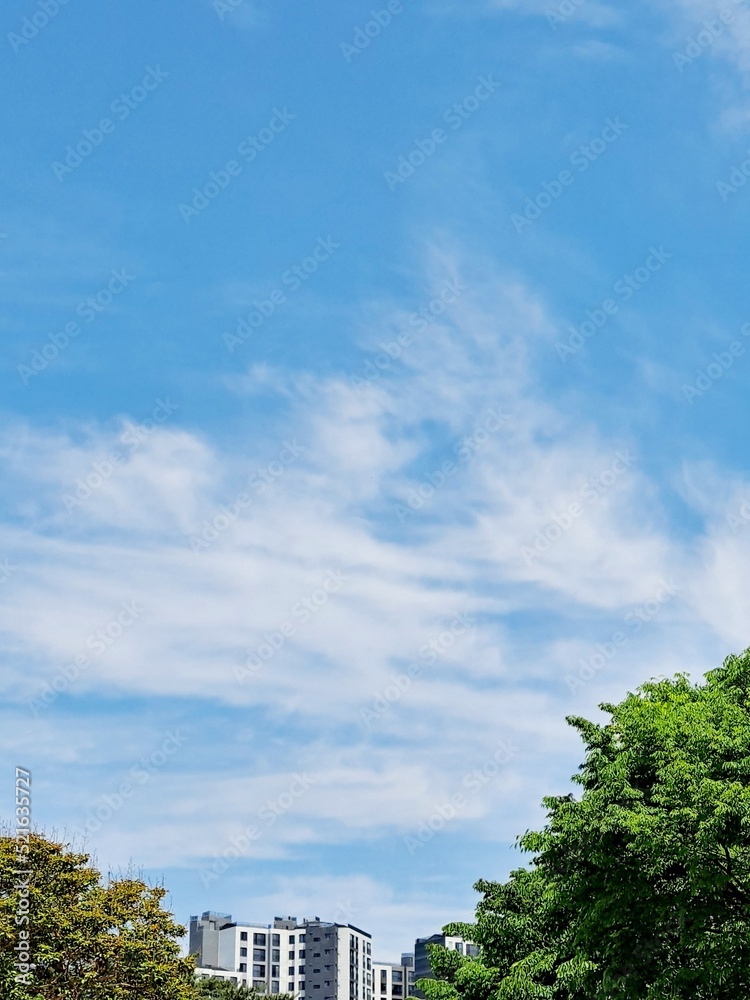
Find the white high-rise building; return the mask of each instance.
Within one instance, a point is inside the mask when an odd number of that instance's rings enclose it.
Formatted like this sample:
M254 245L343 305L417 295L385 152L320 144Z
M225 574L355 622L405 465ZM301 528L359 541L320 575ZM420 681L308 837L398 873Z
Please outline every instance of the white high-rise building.
M236 922L228 914L219 914L208 911L200 917L191 916L189 928L189 951L198 957L197 975L229 979L241 985L253 986L270 994L289 993L305 996L306 939L305 926L293 918L276 918L271 925Z
M291 994L300 1000L405 1000L420 996L414 985L416 979L433 978L428 945L439 944L468 957L477 957L480 949L470 941L438 934L416 940L414 953L402 953L400 963L373 961L372 935L352 925L321 921L317 916L299 921L294 917L276 917L271 925L233 921L231 915L207 911L201 917L191 916L189 927L189 952L197 957L196 976L221 978L271 994Z
M373 1000L405 1000L413 994L414 972L414 965L413 954L402 954L400 963L391 963L375 962L373 966Z
M189 952L197 956L196 976L228 979L240 985L253 986L270 994L291 993L305 1000L372 1000L372 940L368 933L352 926L325 922L316 917L300 921L293 917L275 918L272 925L234 922L230 915L207 911L201 917L191 916L189 928Z

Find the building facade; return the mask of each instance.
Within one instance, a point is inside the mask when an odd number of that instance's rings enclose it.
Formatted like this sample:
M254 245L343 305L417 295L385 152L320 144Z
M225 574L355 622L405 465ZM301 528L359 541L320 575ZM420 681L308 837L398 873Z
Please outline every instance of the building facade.
M305 995L306 943L305 923L300 924L294 917L276 918L270 925L234 922L230 915L207 911L201 917L191 916L189 928L189 953L197 956L198 964L197 975L229 979L241 985L253 986L270 994L287 993Z
M201 917L191 916L189 924L189 952L197 957L196 976L221 978L271 994L292 994L300 1000L401 1000L422 996L414 987L415 979L434 978L427 945L441 945L473 958L479 953L477 946L460 938L437 934L416 940L414 953L402 953L400 963L373 962L372 936L354 925L321 921L317 916L299 921L294 917L276 917L271 925L234 921L229 914L206 911Z
M308 952L305 997L311 1000L372 1000L372 939L370 934L354 926L316 921L306 921Z
M231 915L206 911L201 917L191 916L189 927L189 952L197 957L196 976L228 979L240 985L252 986L271 994L288 993L309 1000L372 1000L372 940L370 934L354 926L325 922L316 917L299 921L295 917L277 918L269 925L233 921Z
M413 955L405 952L401 957L401 963L391 963L375 962L373 966L373 1000L401 1000L413 996L413 991L415 976Z

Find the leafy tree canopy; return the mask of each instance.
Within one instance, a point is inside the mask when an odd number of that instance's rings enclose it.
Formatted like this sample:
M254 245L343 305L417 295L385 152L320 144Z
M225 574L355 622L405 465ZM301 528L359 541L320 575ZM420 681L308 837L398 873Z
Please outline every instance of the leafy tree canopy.
M137 878L116 878L105 885L85 854L77 853L36 833L29 838L27 859L22 862L29 875L19 877L18 843L12 836L0 836L0 996L5 1000L191 1000L195 997L194 962L181 958L179 940L185 931L161 905L166 889L149 886ZM19 974L18 960L28 942L30 972Z
M261 997L267 998L267 994L253 988L235 984L230 981L213 977L205 977L197 980L196 987L196 1000L244 1000L257 999ZM290 994L275 994L267 1000L293 1000Z
M418 983L429 1000L729 1000L750 996L750 651L726 662L696 686L685 676L647 683L616 705L601 705L609 720L600 725L575 716L567 719L585 741L584 761L574 780L581 793L546 798L547 822L541 831L524 833L517 844L531 856L529 866L512 872L507 883L479 881L475 888L482 894L474 924L452 924L444 929L480 944L481 954L475 961L434 946L430 954L437 979Z

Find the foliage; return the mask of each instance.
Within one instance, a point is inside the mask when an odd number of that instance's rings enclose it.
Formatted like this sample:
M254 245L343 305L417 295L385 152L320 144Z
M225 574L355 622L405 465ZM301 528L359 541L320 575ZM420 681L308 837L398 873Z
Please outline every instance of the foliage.
M99 872L89 864L89 857L35 833L29 839L28 872L30 952L32 969L23 982L16 982L16 950L23 927L18 921L20 895L16 841L12 836L0 836L0 996L5 1000L188 1000L195 997L193 961L180 958L179 939L185 932L161 906L166 890L161 887L150 887L137 878L125 877L102 884Z
M268 996L263 992L259 991L252 987L237 985L228 980L212 977L205 977L197 979L196 986L196 1000L248 1000ZM274 994L272 1000L293 1000L290 994Z
M431 959L439 978L418 983L429 1000L684 1000L722 1000L750 995L750 651L707 674L704 684L692 685L686 676L646 684L616 705L601 705L610 718L602 726L576 717L567 719L585 741L585 760L574 780L582 790L578 798L571 794L544 799L548 819L544 829L521 836L518 845L532 856L530 867L515 870L505 884L481 881L475 886L482 894L474 925L452 924L444 930L474 940L481 948L480 959L443 959L436 948Z

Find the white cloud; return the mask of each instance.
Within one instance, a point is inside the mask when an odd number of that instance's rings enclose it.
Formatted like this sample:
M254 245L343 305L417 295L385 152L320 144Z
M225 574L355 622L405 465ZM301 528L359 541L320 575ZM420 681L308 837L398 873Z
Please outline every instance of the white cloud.
M210 442L168 423L155 429L72 511L61 510L61 495L122 442L123 429L71 428L68 434L12 427L0 443L0 457L17 480L14 515L0 531L0 551L18 567L5 582L0 624L14 660L6 666L6 691L22 707L77 654L91 652L89 638L114 619L123 601L138 601L144 612L60 694L183 699L252 713L252 729L281 735L276 764L250 756L243 768L231 757L219 779L200 767L204 745L155 776L133 804L91 837L100 853L120 864L134 853L146 866L200 866L240 831L314 759L321 760L314 793L302 796L247 854L261 859L293 857L305 845L407 835L491 756L499 738L518 746L518 755L462 809L450 829L509 840L530 821L530 804L548 790L547 763L574 757L577 743L562 719L567 710L592 712L599 701L656 674L700 662L695 651L743 645L745 540L721 523L725 501L738 494L740 484L696 492L683 472L687 498L712 527L690 543L672 538L657 488L628 440L608 439L574 413L543 401L535 380L539 351L552 352L556 322L516 276L484 286L463 276L468 289L447 315L415 339L393 371L358 391L346 373L322 381L278 375L283 403L276 448L224 454ZM676 599L574 696L564 677L611 637L633 607L650 600L665 577L684 586ZM55 720L62 702L40 712L34 728L50 746L58 733L76 747L71 764L96 752L102 794L129 764L116 747L132 745L125 722L98 719L98 732L84 745ZM370 727L361 716L459 612L477 618L469 634L444 649ZM446 462L455 470L402 524L396 510ZM56 804L62 822L74 828L92 802L61 787ZM425 297L456 269L453 257L437 254ZM250 651L265 661L243 684L234 676ZM217 537L195 553L189 541L213 521ZM423 907L410 898L402 903L404 927ZM370 900L386 914L395 906L377 888ZM248 484L261 468L271 483L259 493ZM407 329L409 314L396 310L390 328ZM511 422L486 423L489 411L512 414ZM540 624L519 630L509 622L523 616ZM329 897L301 896L319 910ZM328 595L321 588L327 578L341 581ZM383 327L376 320L371 343L378 345Z

